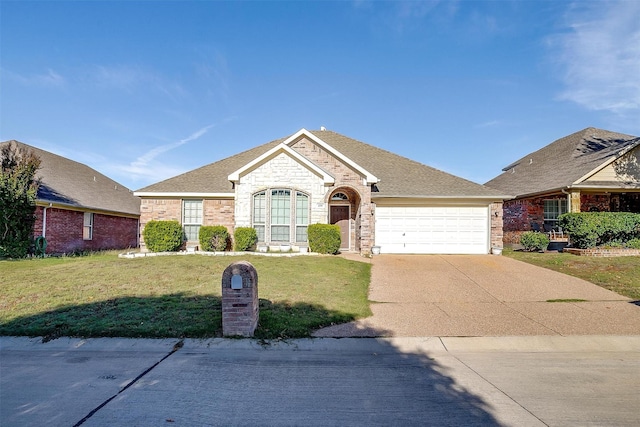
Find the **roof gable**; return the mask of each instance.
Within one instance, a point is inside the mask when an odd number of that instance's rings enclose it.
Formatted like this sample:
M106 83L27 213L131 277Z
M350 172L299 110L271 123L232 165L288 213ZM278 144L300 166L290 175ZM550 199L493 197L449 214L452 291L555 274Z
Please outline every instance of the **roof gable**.
M283 153L289 156L323 179L324 184L333 184L335 181L333 177L329 174L300 154L288 146L286 142L284 142L279 144L255 159L251 161L229 175L227 180L234 182L238 182L241 176L253 170L274 158L278 155Z
M503 169L503 173L489 181L484 185L518 196L554 191L569 187L579 184L589 177L613 162L627 152L640 144L640 138L632 136L594 128L588 128L557 140L542 148L525 156Z
M285 140L283 144L291 146L301 139L305 137L309 139L355 170L362 175L368 184L374 184L378 182L378 178L348 157L327 143L317 136L303 128Z
M41 165L36 176L41 179L41 184L38 190L37 201L41 203L50 203L72 208L97 210L136 216L140 214L140 199L134 196L131 190L86 165L32 146L16 141L4 141L0 145L13 143L32 151L41 159Z

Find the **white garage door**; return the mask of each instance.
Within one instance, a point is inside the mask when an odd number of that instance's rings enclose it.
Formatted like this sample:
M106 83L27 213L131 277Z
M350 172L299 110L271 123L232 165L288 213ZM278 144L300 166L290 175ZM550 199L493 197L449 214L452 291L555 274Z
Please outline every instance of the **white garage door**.
M489 232L488 207L377 207L375 211L376 220L375 231L375 239L376 245L381 247L381 253L450 254L488 254L489 242Z

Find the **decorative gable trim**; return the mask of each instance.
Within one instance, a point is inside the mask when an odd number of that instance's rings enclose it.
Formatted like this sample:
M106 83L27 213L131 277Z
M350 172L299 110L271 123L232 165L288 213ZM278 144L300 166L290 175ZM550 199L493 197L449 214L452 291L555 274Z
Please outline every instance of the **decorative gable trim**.
M265 153L229 175L228 177L229 181L236 182L240 181L240 176L275 157L277 154L284 153L290 156L322 178L325 185L330 185L335 183L334 178L326 172L287 145L285 141Z
M640 146L640 138L636 138L636 142L628 146L621 150L613 156L600 165L578 179L571 185L577 185L582 183L587 180L594 175L621 158Z
M374 184L380 181L377 177L355 162L310 132L303 128L281 143L289 146L291 145L304 136L320 146L325 150L329 152L340 160L354 169L364 177L366 181L366 185Z

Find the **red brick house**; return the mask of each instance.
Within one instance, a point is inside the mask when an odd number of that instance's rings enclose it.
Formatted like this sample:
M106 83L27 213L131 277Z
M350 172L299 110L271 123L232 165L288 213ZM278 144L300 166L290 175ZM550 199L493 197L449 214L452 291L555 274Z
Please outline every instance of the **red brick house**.
M140 211L140 201L130 190L93 169L85 165L40 149L15 141L5 141L0 145L13 143L33 151L41 160L41 166L36 175L42 180L37 196L36 209L36 220L33 237L44 236L47 241L46 253L69 253L84 251L133 248L138 247L138 231Z
M141 228L150 220L180 220L191 247L197 245L199 227L203 225L225 225L232 235L236 226L256 228L261 246L290 245L294 250L308 246L306 230L309 224L324 223L339 224L342 234L342 250L369 254L375 245L384 253L488 253L492 247L502 247L502 193L328 130L310 131L302 129L293 135L266 143L244 152L135 191L141 199Z
M558 228L557 221L560 214L568 212L603 211L640 213L640 137L627 135L594 128L588 128L557 140L539 150L527 155L504 168L503 172L485 185L516 197L503 203L504 236L505 243L518 243L520 233L530 230L548 231Z

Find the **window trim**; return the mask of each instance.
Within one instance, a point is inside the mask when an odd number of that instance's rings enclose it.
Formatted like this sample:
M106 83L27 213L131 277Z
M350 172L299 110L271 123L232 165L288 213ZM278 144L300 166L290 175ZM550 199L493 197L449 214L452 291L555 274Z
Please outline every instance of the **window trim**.
M204 210L204 199L183 199L181 208L182 212L181 213L183 234L186 241L193 242L199 241L199 232L200 228L203 224ZM195 202L200 202L199 213L195 217L195 221L192 216L187 217L186 205ZM186 229L187 225L189 227L194 227L198 230L195 239L189 239ZM195 210L194 209L190 209L190 212Z
M93 239L94 217L94 213L90 212L84 212L83 219L83 240L88 241L94 240Z
M563 198L557 198L553 199L543 199L543 222L548 223L557 224L559 216L563 214L568 212L568 204L567 199ZM554 218L546 215L551 212L547 208L547 204L551 203L555 204L554 205L554 211L553 213L557 212L557 216L556 214Z

